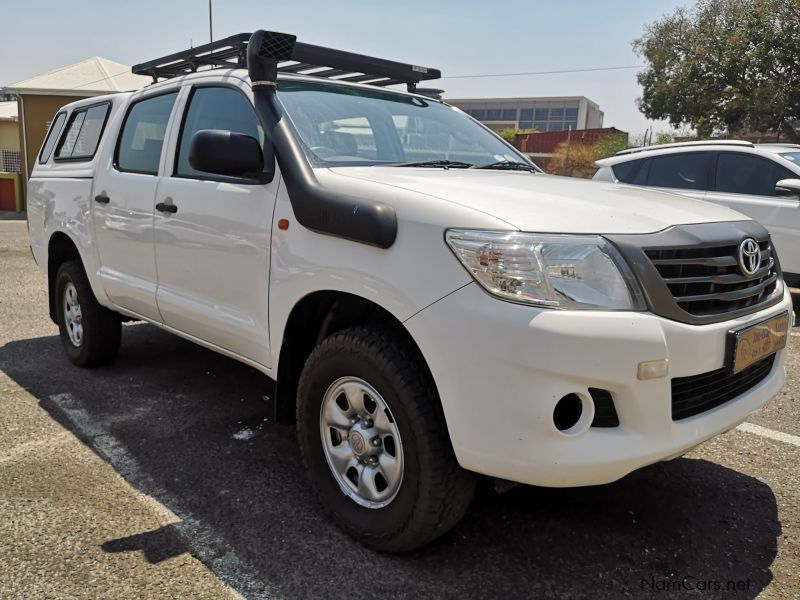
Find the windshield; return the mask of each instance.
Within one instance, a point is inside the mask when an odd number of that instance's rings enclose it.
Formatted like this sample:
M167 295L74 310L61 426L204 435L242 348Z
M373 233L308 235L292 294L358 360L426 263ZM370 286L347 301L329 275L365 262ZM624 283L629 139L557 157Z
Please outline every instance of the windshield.
M387 92L325 83L283 80L278 83L278 96L300 138L310 162L316 166L395 165L436 161L439 163L423 166L484 166L501 162L531 164L525 157L463 113L436 101Z
M784 158L800 166L800 152L782 152L778 154Z

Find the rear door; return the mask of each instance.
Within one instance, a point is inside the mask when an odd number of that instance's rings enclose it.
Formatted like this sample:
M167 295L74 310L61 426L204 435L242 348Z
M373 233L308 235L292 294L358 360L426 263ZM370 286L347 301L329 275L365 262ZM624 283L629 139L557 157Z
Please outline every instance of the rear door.
M263 142L263 133L244 87L196 84L191 89L182 111L183 119L170 144L169 176L164 178L158 189L157 203L165 209L155 214L155 261L158 273L157 303L165 324L177 330L266 366L270 366L268 327L268 291L271 226L279 176L266 186L256 181L217 176L193 170L188 161L189 146L195 132L206 129L224 129L247 134Z
M93 210L94 231L101 265L99 274L106 293L116 305L152 320L161 321L156 302L157 281L154 248L153 214L163 147L169 121L178 93L177 88L139 98L129 106L109 161L102 161L95 176Z
M743 152L719 152L716 161L714 183L707 196L708 200L727 206L744 214L759 222L769 230L784 271L796 274L800 273L800 198L777 196L775 192L775 185L780 179L799 178L795 173L771 159Z
M682 152L650 157L637 178L644 180L646 186L662 188L666 190L699 199L704 199L708 188L712 156L712 152Z

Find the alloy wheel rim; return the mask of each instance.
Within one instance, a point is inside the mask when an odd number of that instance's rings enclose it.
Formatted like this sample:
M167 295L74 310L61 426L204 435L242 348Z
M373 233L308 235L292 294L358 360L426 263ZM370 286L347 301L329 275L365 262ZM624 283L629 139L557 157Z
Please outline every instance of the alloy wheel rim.
M333 475L343 493L362 506L374 509L385 507L397 496L403 479L403 451L399 430L392 413L383 397L370 385L360 378L349 376L337 379L330 385L323 398L320 414L320 429L323 451Z
M81 307L79 302L77 290L72 282L68 282L64 288L63 299L63 304L65 324L68 337L72 345L76 347L80 347L83 338L82 321L82 314Z

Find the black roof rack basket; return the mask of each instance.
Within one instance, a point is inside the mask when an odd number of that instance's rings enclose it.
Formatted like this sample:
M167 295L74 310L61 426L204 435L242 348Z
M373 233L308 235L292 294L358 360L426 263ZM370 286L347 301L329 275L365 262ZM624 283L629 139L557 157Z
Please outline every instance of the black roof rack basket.
M406 83L408 91L413 92L420 81L441 78L441 72L436 69L407 64L299 42L295 42L291 54L291 60L280 61L277 68L278 72L292 73L333 79L338 81L359 82L382 87ZM247 68L247 47L251 34L243 33L133 66L132 73L152 77L155 82L163 78L170 78L188 74L207 68Z

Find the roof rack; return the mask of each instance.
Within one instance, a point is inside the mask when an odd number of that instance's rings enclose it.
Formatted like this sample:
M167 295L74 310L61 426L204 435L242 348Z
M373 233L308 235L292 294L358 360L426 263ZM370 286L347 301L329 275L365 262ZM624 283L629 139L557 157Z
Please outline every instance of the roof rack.
M614 156L619 156L653 150L698 146L729 146L754 147L753 143L741 140L701 140L703 141L682 142L630 148L617 152Z
M441 72L436 69L407 64L304 43L295 42L290 59L278 63L278 72L306 75L340 81L364 83L382 87L405 83L409 92L414 92L419 81L441 78ZM133 74L151 76L156 83L161 78L166 79L189 74L205 68L247 68L246 52L251 33L243 33L132 66Z

